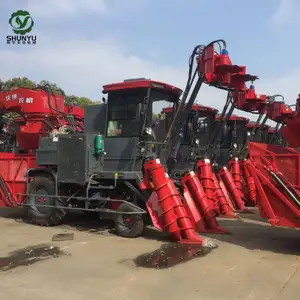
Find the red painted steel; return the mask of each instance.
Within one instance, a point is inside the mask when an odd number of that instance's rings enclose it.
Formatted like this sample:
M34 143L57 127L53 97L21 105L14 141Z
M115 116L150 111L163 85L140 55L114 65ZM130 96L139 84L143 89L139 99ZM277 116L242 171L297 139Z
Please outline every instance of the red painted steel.
M3 188L0 188L0 207L14 207L24 202L24 196L18 196L18 194L26 194L26 180L25 176L28 170L28 169L36 167L36 161L35 156L22 155L18 154L18 155L11 153L0 153L0 181L1 178L5 186L5 189L9 192L9 197L5 192Z
M249 159L248 163L250 172L254 179L257 190L257 205L263 218L268 219L269 223L274 226L284 226L298 228L300 227L300 203L298 203L300 198L300 176L299 172L300 160L300 153L292 148L283 148L277 145L270 145L259 143L251 143L248 144L249 154ZM277 181L273 174L284 184L285 188ZM291 194L288 194L286 187ZM291 195L294 195L295 200Z
M183 180L181 178L181 183L183 190L183 199L186 209L190 216L194 226L197 231L197 232L202 233L208 232L208 230L206 227L205 221L198 208L188 188Z
M228 192L226 187L222 179L219 175L220 174L216 174L219 184L220 187L227 202L229 206L233 212L236 212L236 209L231 198L229 193Z
M230 159L228 163L229 169L232 175L233 180L237 190L240 194L240 196L243 200L245 197L243 191L243 186L242 181L241 170L239 162L239 160L237 157Z
M164 228L174 240L178 241L198 244L202 244L203 240L196 233L192 223L179 194L171 179L167 175L163 166L157 158L144 163L144 171L143 186L148 189L156 192L158 204L162 212L162 217L164 225Z
M246 201L247 205L251 206L255 206L256 205L257 197L256 188L254 180L250 173L249 169L246 158L245 160L240 161L241 170L242 172L242 176L245 182Z
M221 228L216 219L214 209L214 205L212 207L202 186L197 175L193 171L188 172L182 177L181 182L186 186L190 193L194 201L197 205L201 215L205 222L205 226L207 230L212 233L229 233L225 229Z
M196 164L196 171L207 197L211 207L215 206L214 207L215 214L218 215L220 214L220 211L218 203L215 192L215 186L213 176L212 166L210 160L208 159L204 159L202 160L198 160Z
M215 184L216 196L218 198L218 202L220 207L220 212L223 217L232 218L237 218L237 217L234 213L234 208L229 205L228 201L225 196L217 178L216 174L213 174L214 184ZM229 201L231 202L230 199Z
M59 95L49 96L44 90L35 90L19 88L8 91L0 91L0 110L7 112L14 112L19 114L21 118L19 118L20 122L20 131L17 132L16 137L20 147L26 150L38 149L39 137L47 135L51 129L45 121L47 119L48 123L52 124L54 128L59 127L60 121L63 121L64 107L64 97Z
M230 172L227 168L228 167L223 167L219 173L219 175L222 179L227 189L231 196L232 200L233 200L236 207L239 212L248 212L247 208L246 208L244 203L238 190L235 185L233 178Z

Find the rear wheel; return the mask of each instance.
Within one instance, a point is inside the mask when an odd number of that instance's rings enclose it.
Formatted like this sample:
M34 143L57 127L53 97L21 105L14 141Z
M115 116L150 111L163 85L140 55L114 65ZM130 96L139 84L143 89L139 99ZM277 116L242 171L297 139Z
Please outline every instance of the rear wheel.
M57 197L51 197L51 195L55 195L55 183L53 179L49 176L45 175L40 175L35 177L34 177L30 184L29 189L29 195L26 201L28 205L27 213L29 218L31 222L38 225L49 226L54 226L60 224L62 220L65 215L65 211L60 208L55 208L56 205L63 206L65 203L58 203ZM54 206L54 207L43 207L43 205L48 206Z
M138 212L138 210L134 208L134 207L127 203L122 203L117 209L117 211L121 212L122 210L125 214L116 214L115 220L114 221L115 227L117 234L123 237L132 238L139 237L137 236L143 235L142 234L144 230L144 222L142 214L126 214L126 212Z

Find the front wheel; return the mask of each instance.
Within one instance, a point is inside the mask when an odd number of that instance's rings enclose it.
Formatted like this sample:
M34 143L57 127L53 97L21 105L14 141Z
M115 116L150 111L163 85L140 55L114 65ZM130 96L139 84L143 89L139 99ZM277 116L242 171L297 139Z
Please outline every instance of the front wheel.
M127 203L122 203L117 209L117 211L121 212L121 211L125 213L123 214L116 214L114 222L117 234L123 237L130 238L135 238L143 234L144 228L144 222L142 214L126 214L126 212L138 212L136 209Z
M56 197L50 196L55 194L55 183L53 179L49 176L45 175L39 176L34 177L30 184L29 189L29 194L27 198L26 203L29 205L27 209L27 214L31 222L37 225L52 226L59 225L65 215L65 211L60 208L54 208L58 205ZM52 207L46 207L47 206L54 206Z

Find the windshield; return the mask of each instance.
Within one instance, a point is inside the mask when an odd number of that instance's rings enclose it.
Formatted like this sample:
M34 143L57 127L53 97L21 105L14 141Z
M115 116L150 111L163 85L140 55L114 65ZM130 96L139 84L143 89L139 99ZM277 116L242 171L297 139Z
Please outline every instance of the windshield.
M154 119L158 119L159 116L164 108L170 106L170 104L177 103L179 100L178 96L173 94L173 93L163 91L155 89L151 89L151 102L153 103L153 107L151 107L151 113L149 110L149 116L153 117ZM172 112L167 112L165 118L166 116L166 130L170 127L172 120Z
M141 106L143 101L146 96L147 90L145 89L136 89L132 90L129 90L109 93L108 101L107 124L107 136L110 137L117 136L122 137L135 136L139 136L141 128L140 115Z
M194 112L189 114L187 121L185 124L183 139L181 143L187 145L191 144L196 137L201 138L197 142L206 145L207 141L208 140L204 137L207 136L209 131L208 128L208 117L196 117L196 113Z
M155 125L154 118L157 122L159 118L158 112L166 104L164 103L176 102L179 98L172 93L157 89L152 89L149 95L149 88L137 88L137 89L110 92L108 99L107 128L107 136L110 137L116 136L120 137L139 136L141 133L142 126L149 127ZM150 95L150 101L147 101L147 96Z
M236 125L236 126L233 138L235 143L237 144L237 147L241 147L246 143L247 135L247 131L244 122L238 122L237 120Z
M245 123L240 121L232 121L234 122L229 122L225 127L222 133L221 144L221 149L228 149L230 148L232 144L236 144L236 147L239 148L243 146L246 141L247 135L247 131L245 125Z
M211 117L201 115L197 117L197 114L194 112L190 113L189 113L187 121L186 121L183 133L181 137L181 144L187 145L191 144L194 139L200 137L200 141L197 141L204 145L206 145L208 141L209 137L211 122ZM165 121L166 131L168 131L173 121L173 114L172 112L168 112L165 116Z

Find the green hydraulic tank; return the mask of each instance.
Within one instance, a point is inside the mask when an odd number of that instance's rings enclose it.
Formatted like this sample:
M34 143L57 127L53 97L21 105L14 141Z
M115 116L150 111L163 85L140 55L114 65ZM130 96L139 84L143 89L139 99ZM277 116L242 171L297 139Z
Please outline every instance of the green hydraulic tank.
M100 135L96 135L95 138L94 143L95 141L94 146L95 154L98 155L102 155L104 152L104 143L103 136L99 134Z

